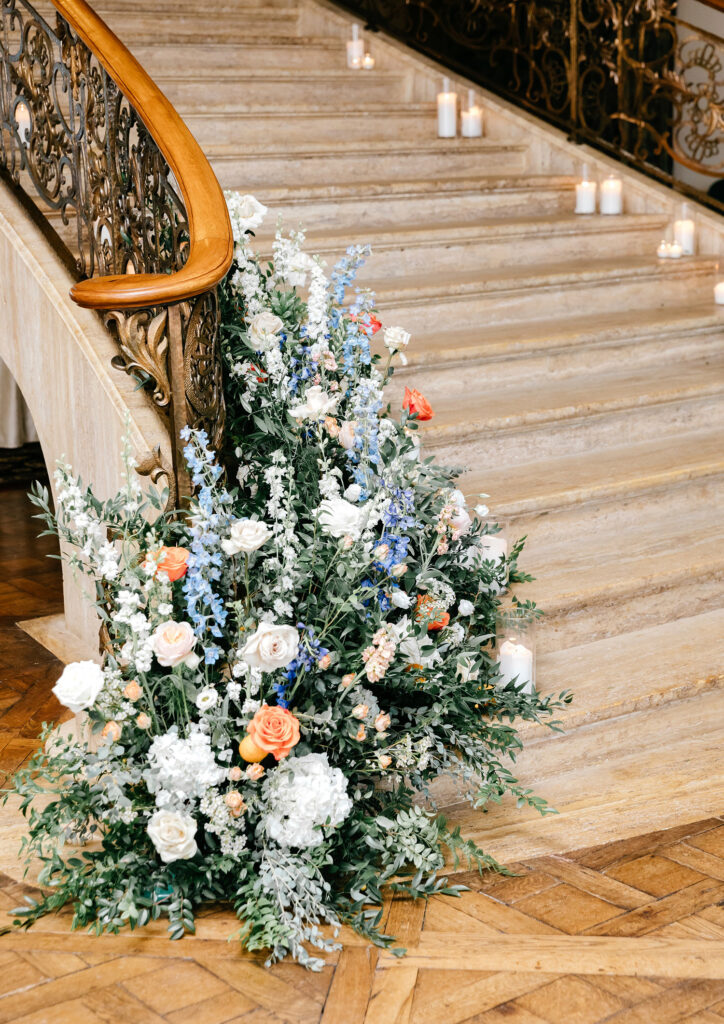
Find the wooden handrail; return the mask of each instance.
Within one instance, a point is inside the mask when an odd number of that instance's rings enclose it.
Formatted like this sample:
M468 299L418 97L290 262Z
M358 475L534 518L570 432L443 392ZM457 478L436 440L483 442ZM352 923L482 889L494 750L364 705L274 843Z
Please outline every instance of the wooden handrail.
M97 309L123 309L170 305L200 294L214 287L226 274L233 258L233 235L223 192L202 150L172 105L133 56L99 16L82 0L52 0L54 6L95 56L128 100L152 136L175 177L185 206L189 230L189 255L184 267L171 274L138 274L102 276L83 280L74 285L70 293L72 299L82 307Z

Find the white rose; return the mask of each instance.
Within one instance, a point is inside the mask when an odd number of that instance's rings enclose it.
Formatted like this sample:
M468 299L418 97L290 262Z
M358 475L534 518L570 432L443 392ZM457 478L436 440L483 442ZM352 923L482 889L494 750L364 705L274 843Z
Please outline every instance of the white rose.
M358 501L362 493L362 489L360 485L355 483L349 485L343 493L343 497L348 501L353 503Z
M272 623L262 622L246 643L241 652L241 657L249 666L265 671L273 671L277 669L286 667L296 657L299 644L299 634L296 628L286 625L279 625Z
M459 614L465 616L469 616L473 614L475 605L471 601L463 599L464 600L460 600L458 608Z
M341 426L338 436L338 441L346 450L350 450L354 447L355 439L355 433L356 421L344 421Z
M390 600L393 606L402 609L409 609L412 602L410 595L403 590L397 589L390 594Z
M193 817L168 810L158 810L150 817L147 827L147 832L161 859L165 863L193 858L197 851L197 846L195 838L197 823Z
M179 623L170 620L159 625L151 636L151 642L152 648L160 665L167 667L175 666L186 660L191 655L197 639L190 624L186 622Z
M104 682L102 670L95 662L89 660L67 664L52 691L60 703L75 713L91 708L103 687Z
M400 327L391 327L384 329L383 335L385 345L391 353L407 347L411 337L409 333Z
M318 384L307 389L304 398L304 402L291 409L291 414L297 419L307 419L316 421L334 412L339 398L328 394Z
M364 525L365 516L362 509L340 497L334 497L322 500L317 513L319 522L325 533L337 538L341 538L347 535L357 539Z
M230 213L232 220L241 232L254 230L261 225L268 209L250 194L241 195L233 193L230 197Z
M272 536L272 532L265 523L253 520L238 520L232 525L229 538L221 541L221 545L224 551L229 557L241 552L249 553L258 549Z
M465 497L459 489L452 492L451 501L455 504L456 508L454 514L450 518L450 522L453 528L461 535L467 533L472 524L472 520L466 508Z
M268 351L278 347L278 333L284 329L284 323L279 317L267 311L264 311L254 316L249 323L248 332L248 344L256 351Z
M201 711L207 710L216 706L219 699L218 691L212 687L204 687L197 695L195 702L197 708Z

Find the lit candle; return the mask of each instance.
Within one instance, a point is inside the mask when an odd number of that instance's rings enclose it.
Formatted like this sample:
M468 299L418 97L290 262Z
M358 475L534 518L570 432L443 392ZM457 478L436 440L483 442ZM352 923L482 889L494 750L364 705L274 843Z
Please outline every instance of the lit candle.
M576 196L575 214L593 214L596 210L596 197L597 185L595 181L589 180L589 169L587 164L583 165L582 180L575 186Z
M357 69L362 67L365 55L364 46L364 41L359 36L359 25L355 22L352 27L352 39L348 41L346 45L347 55L347 64L349 68Z
M461 133L464 138L481 137L483 133L483 114L482 109L475 104L474 92L471 88L468 92L468 109L462 111L461 117L462 125Z
M375 66L375 59L370 53L366 53L362 62L362 68L365 70L373 70Z
M668 247L669 251L668 254L669 258L674 259L681 258L682 254L682 246L677 242L673 242Z
M503 642L499 650L498 668L502 686L516 679L516 686L523 686L525 692L535 693L535 686L533 666L533 652L526 646L511 639Z
M438 136L442 138L455 138L457 131L457 93L450 91L450 79L446 77L443 80L443 91L437 95Z
M657 257L661 259L665 259L669 257L669 244L664 238L660 243L657 249Z
M622 198L622 180L611 174L601 183L600 204L600 214L613 215L621 214L623 209Z
M681 246L683 255L693 255L695 251L695 225L694 221L688 214L688 203L683 203L681 207L680 217L674 221L674 232L675 242Z
M720 281L715 286L715 302L718 304L724 305L724 281Z

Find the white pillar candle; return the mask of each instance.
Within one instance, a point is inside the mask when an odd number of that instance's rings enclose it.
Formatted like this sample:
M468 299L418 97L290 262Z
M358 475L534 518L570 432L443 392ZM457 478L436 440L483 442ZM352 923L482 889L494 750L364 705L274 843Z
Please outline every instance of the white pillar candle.
M575 187L576 197L575 214L592 214L596 212L596 202L597 182L590 180L588 164L583 164L582 179Z
M502 686L512 681L515 677L517 686L523 686L525 692L535 693L535 684L533 666L533 652L526 646L511 640L507 640L502 643L499 653L498 666Z
M376 62L374 57L370 53L366 53L362 62L362 68L365 70L373 70Z
M347 55L347 64L349 68L360 69L362 66L365 54L364 47L364 40L359 37L359 27L356 22L352 27L352 39L348 41L346 45Z
M674 221L674 234L675 242L681 246L683 255L693 255L695 251L695 224L693 219L689 216L687 203L682 204L679 218Z
M482 109L475 104L474 90L468 90L468 109L462 111L461 118L462 127L461 132L462 136L470 138L475 137L481 137L483 133L483 114Z
M500 562L504 561L508 553L508 545L506 539L498 534L494 535L484 534L480 536L480 548L484 559Z
M447 77L443 79L443 91L437 95L438 136L442 138L455 138L457 133L457 93L450 91L450 81Z
M613 215L621 214L623 209L622 196L622 180L610 174L601 184L600 197L600 214Z
M716 304L724 305L724 281L716 283L714 292L715 296L715 300Z

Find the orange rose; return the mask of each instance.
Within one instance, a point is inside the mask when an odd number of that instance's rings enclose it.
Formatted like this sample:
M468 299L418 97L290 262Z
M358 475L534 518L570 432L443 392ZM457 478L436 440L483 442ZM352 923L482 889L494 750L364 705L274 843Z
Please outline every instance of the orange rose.
M353 322L362 321L362 325L360 328L360 332L368 336L374 335L381 329L382 325L378 318L372 314L362 314L361 316L353 315L350 318Z
M277 761L287 756L300 739L300 732L298 719L286 708L264 704L256 713L248 727L248 737L255 747L268 753L272 753Z
M418 420L423 421L430 420L434 414L431 406L419 391L405 387L403 402L403 409L406 409L410 415L416 414Z
M431 616L436 614L435 606L435 600L429 595L418 595L416 609L416 621L421 622ZM436 618L429 621L427 627L428 631L434 631L439 630L447 626L450 620L450 615L446 612L441 612Z
M166 574L171 582L181 579L186 574L188 567L188 559L190 554L189 550L182 547L169 547L163 546L156 555L158 571Z

